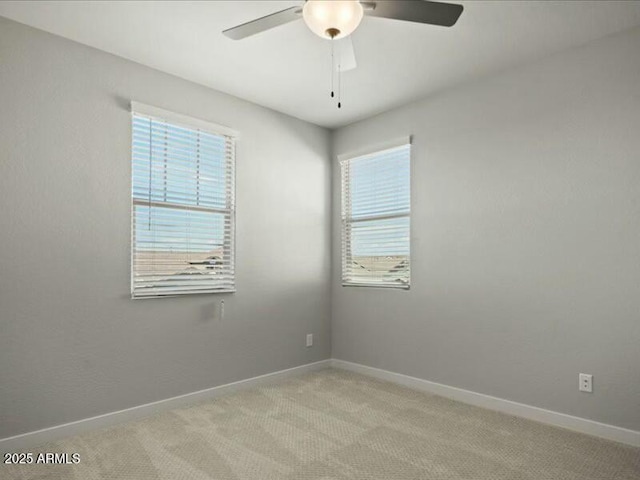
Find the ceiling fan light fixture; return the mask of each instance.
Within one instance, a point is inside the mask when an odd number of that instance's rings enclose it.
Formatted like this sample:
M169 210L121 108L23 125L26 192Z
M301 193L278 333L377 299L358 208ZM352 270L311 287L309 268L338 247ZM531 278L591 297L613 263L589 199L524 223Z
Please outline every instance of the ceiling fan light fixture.
M307 0L304 5L303 10L303 18L310 30L322 38L327 39L339 39L347 36L354 32L361 22L363 15L363 7L358 0Z

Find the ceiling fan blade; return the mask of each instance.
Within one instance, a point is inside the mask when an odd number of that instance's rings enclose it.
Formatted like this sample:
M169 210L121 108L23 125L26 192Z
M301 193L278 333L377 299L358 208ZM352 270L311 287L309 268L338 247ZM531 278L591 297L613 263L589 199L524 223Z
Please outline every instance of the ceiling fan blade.
M411 0L393 0L387 1L366 2L365 14L369 16L387 18L420 23L430 24L449 27L455 25L463 10L463 5L423 0L421 1Z
M343 72L351 70L357 67L354 48L352 42L351 35L343 38L335 41L335 42L336 68Z
M298 6L279 11L274 13L225 30L222 33L231 39L238 40L290 22L301 18L302 9Z

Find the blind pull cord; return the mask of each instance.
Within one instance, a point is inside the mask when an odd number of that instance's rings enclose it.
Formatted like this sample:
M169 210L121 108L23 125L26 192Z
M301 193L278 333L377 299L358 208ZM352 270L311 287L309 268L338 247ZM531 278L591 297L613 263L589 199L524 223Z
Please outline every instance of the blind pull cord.
M149 135L149 141L150 145L149 150L149 177L148 200L148 230L151 231L151 202L152 180L152 176L153 142L153 138L152 134L153 126L153 119L150 120Z

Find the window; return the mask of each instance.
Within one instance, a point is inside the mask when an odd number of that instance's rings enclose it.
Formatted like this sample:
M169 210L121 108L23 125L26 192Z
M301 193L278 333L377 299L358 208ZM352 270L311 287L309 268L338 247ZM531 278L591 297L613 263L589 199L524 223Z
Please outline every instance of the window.
M132 107L132 255L131 290L133 298L156 297L200 293L231 292L235 290L234 259L234 226L235 214L234 197L235 133L223 127L133 102Z
M364 155L341 159L342 189L342 282L344 286L365 286L409 288L410 282L410 145L408 138L391 148Z

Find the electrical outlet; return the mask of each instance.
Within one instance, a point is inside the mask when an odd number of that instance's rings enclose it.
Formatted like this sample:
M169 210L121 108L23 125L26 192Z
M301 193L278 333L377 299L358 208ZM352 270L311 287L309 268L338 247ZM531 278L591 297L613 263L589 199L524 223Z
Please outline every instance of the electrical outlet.
M586 374L580 373L579 376L579 390L585 392L589 392L589 393L593 392L593 376L590 374Z
M313 344L313 334L307 334L306 337L306 347L311 347Z

